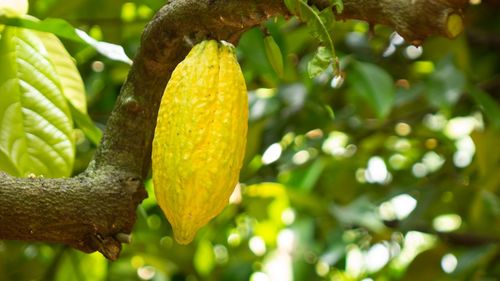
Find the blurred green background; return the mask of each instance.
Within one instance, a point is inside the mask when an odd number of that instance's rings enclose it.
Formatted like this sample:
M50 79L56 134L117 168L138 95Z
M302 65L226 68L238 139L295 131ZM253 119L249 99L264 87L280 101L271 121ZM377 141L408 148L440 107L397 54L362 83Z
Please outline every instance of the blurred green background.
M85 254L61 245L0 241L0 280L188 280L225 280L280 281L302 280L377 281L400 280L500 280L500 201L500 40L499 1L484 1L467 9L465 33L456 39L428 38L421 47L411 46L389 28L377 25L372 33L367 23L356 21L337 22L334 27L334 38L344 76L335 78L330 69L313 79L308 77L307 64L319 44L298 20L271 19L264 27L250 30L243 35L236 50L249 88L250 122L246 158L239 185L224 212L199 232L194 242L187 246L180 246L173 240L171 227L156 204L150 179L146 181L149 197L140 206L131 244L126 246L117 262L108 262L99 253ZM99 40L121 45L131 58L136 52L143 27L165 1L155 0L30 0L29 14L39 18L62 18ZM89 115L100 128L104 127L130 66L101 56L93 48L62 40L75 60L85 84ZM284 75L279 78L266 57L263 37L272 35L284 57ZM85 169L96 147L77 130L77 151L74 174Z

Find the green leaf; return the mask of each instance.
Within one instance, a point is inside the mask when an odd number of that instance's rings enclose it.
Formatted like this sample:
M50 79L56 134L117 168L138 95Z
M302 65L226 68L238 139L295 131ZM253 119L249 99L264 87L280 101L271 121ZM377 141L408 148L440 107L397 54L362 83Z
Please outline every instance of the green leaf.
M55 69L42 42L33 31L17 28L9 27L4 30L0 44L0 60L2 64L0 68L0 147L15 166L22 177L31 173L51 177L62 177L71 175L74 158L74 146L72 122L64 95Z
M343 2L342 0L328 0L331 6L336 8L337 13L339 13L339 14L343 12L344 7Z
M264 38L264 43L266 55L268 59L268 60L275 71L281 79L284 75L284 70L283 59L281 51L279 47L272 36L268 36Z
M195 253L193 263L194 261L194 266L197 272L202 276L207 276L211 273L215 266L215 257L212 244L207 240L204 239L199 242Z
M332 36L332 31L334 20L334 15L331 6L321 11L314 7L309 6L304 0L297 0L293 1L292 0L284 2L291 13L297 16L311 28L313 34L320 42L324 44L328 52L323 52L323 59L329 60L329 64L321 63L322 64L315 63L314 65L319 69L314 71L314 73L320 73L328 67L331 62L333 66L334 73L338 73L338 67L335 61L336 54ZM311 72L309 72L310 76Z
M87 104L84 85L80 75L73 59L64 47L60 40L52 34L44 32L38 32L38 36L42 41L48 52L48 55L54 66L59 76L64 95L73 106L83 113L87 113Z
M73 27L67 22L65 20L59 19L48 18L42 21L30 16L20 17L11 17L0 15L0 23L10 26L21 27L34 30L52 33L62 38L77 42L84 43Z
M379 118L384 118L389 114L394 101L395 91L392 77L383 69L374 64L361 62L354 62L350 71L346 77L355 93L365 100L374 110Z
M19 17L8 17L0 15L0 24L4 24L9 26L22 27L29 29L51 33L63 38L90 46L102 55L112 60L119 61L129 64L133 63L132 62L121 46L105 42L101 42L94 39L83 31L75 28L65 20L60 19L48 18L41 21L31 16Z
M102 132L94 123L91 119L89 115L78 110L75 106L70 103L68 103L69 108L72 115L73 119L78 127L82 130L86 137L95 145L99 144L102 137Z
M328 49L320 46L317 50L313 58L309 61L308 66L308 73L310 78L313 78L317 76L323 72L330 65L331 61L332 55Z
M238 48L242 54L250 54L252 55L247 57L243 56L242 59L247 63L244 75L247 80L252 80L251 76L257 74L262 81L264 87L272 88L276 87L279 82L279 80L275 72L267 59L265 50L263 34L259 29L255 28L248 31L243 35L238 44ZM246 76L250 75L250 77Z

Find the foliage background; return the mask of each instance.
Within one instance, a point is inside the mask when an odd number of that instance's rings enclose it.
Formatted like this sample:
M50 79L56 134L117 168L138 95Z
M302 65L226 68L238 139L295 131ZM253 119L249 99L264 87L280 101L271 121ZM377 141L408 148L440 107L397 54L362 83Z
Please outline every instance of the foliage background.
M500 136L500 24L494 11L500 7L497 1L485 1L468 9L466 33L452 41L441 38L429 38L421 48L410 46L388 28L377 26L373 33L365 22L337 22L333 28L335 44L346 79L334 77L330 70L313 79L307 74L307 65L318 45L308 29L296 20L271 19L263 29L252 29L244 34L238 47L238 54L250 92L250 127L245 165L241 175L241 184L225 211L200 232L194 242L188 246L179 246L173 241L171 228L156 204L150 181L145 182L150 196L141 206L131 245L126 245L119 260L110 264L99 254L84 254L60 245L0 241L0 280L380 280L497 280L500 274L498 239L500 235L500 206L498 196L500 184L500 150L496 147ZM124 1L120 0L31 0L29 14L39 18L62 18L99 40L121 45L132 58L137 49L142 28L165 1L155 0ZM89 46L63 40L68 51L75 59L85 85L89 116L102 130L130 66L104 57ZM96 147L77 127L74 175L86 168ZM279 78L266 56L263 38L271 34L281 49L284 60L284 74Z

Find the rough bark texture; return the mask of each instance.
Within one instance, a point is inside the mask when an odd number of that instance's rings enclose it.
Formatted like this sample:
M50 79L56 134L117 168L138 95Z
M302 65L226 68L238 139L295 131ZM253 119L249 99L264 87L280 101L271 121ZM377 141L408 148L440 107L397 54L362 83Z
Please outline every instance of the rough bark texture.
M451 34L448 25L450 15L457 15L462 17L462 10L469 0L395 0L366 1L364 0L350 0L344 2L344 12L337 18L344 19L357 19L366 21L372 24L381 24L391 26L410 43L419 44L426 38L432 35L437 35L451 38L457 35Z
M0 173L0 197L2 201L0 205L0 235L1 239L18 240L35 240L68 244L85 252L93 252L98 250L110 259L116 259L120 251L122 238L116 235L123 233L130 233L134 224L136 207L145 198L145 192L140 178L114 170L102 170L92 173L87 173L68 179L16 178Z
M0 239L6 239L63 243L86 252L99 251L110 259L116 259L124 242L134 223L136 206L146 197L142 182L149 170L151 147L158 109L163 91L174 67L182 60L193 44L206 38L221 39L235 43L244 31L263 22L270 17L288 13L282 0L172 0L162 8L146 27L142 37L141 46L110 118L100 147L96 153L95 159L84 174L68 179L16 178L0 173ZM467 0L344 0L345 10L338 18L345 19L353 18L391 26L410 42L419 42L429 35L451 36L448 26L449 15L455 14L461 16L460 8L467 4ZM308 1L320 8L326 7L326 0Z

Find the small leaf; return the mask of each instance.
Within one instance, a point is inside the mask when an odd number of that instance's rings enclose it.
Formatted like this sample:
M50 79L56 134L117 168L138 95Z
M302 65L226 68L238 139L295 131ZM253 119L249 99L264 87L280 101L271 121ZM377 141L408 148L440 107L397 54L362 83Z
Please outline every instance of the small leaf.
M336 55L334 44L333 45L332 31L334 20L334 15L331 6L321 11L314 7L309 6L304 0L294 0L296 1L288 0L290 1L285 1L285 3L290 12L297 16L311 28L313 34L319 41L323 43L330 54L330 63L332 63L334 73L339 72L337 64L334 62ZM321 73L325 68L320 67L319 69L315 69L313 73ZM313 63L314 66L319 66L324 64ZM324 55L322 59L328 59ZM310 76L311 72L309 72Z
M4 30L0 44L0 60L3 64L0 68L0 147L14 165L22 176L32 173L49 177L63 177L71 175L74 159L74 146L72 122L64 95L55 69L42 42L33 31L13 27L9 27Z
M365 100L374 110L379 118L384 118L389 114L394 101L395 91L392 77L383 69L371 63L355 62L352 66L351 70L348 74L347 78L351 86L355 93Z
M242 51L243 58L247 63L246 71L244 73L246 79L252 80L257 77L251 78L254 75L258 75L258 78L262 80L263 84L267 87L273 87L278 86L279 80L267 58L264 43L264 37L260 29L254 28L244 34L238 44L238 49Z
M71 112L73 118L76 124L83 132L88 139L95 145L99 144L102 137L102 132L94 123L91 119L89 115L78 110L75 106L70 103L68 103L69 108Z
M329 67L331 63L333 58L331 53L327 48L319 46L313 58L309 61L308 66L308 73L310 78L313 78L317 76L323 72Z
M283 59L281 51L279 47L272 36L268 36L264 38L264 43L266 55L271 65L275 71L278 75L281 79L284 75L284 70Z
M48 52L48 55L54 66L59 76L63 92L69 102L81 112L86 113L87 111L87 104L84 86L82 79L72 58L58 38L52 34L44 32L38 32L38 36L42 41Z
M330 37L333 32L333 28L335 19L335 17L331 9L324 9L320 11L317 11L317 15L318 15L320 19L320 23L324 26L317 26L314 28L322 30L325 29L325 30ZM318 22L314 21L313 22L314 24L318 24ZM320 35L318 35L321 41L321 36L323 35L319 34ZM329 39L333 40L332 38Z
M313 29L313 33L320 41L324 43L331 53L333 58L335 55L335 50L331 34L333 23L334 16L331 9L325 9L320 12L317 9L310 6L302 0L299 0L301 11L300 17Z
M132 61L126 54L122 46L105 42L98 41L94 39L82 30L76 29L75 30L78 36L87 44L91 46L98 52L102 55L112 60L119 61L131 65Z
M339 14L343 12L344 7L343 2L342 0L328 0L331 6L336 8L337 13L339 13Z

